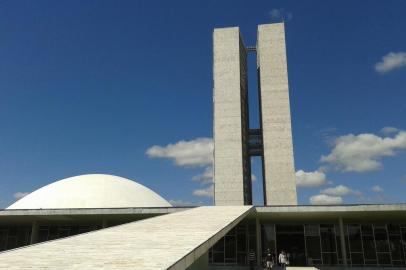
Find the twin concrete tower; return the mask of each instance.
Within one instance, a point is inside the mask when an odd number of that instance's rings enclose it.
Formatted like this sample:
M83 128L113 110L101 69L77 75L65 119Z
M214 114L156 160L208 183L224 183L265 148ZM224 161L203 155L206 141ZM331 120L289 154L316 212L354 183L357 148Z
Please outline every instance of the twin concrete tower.
M250 205L252 201L251 156L260 156L262 160L264 205L297 205L292 138L285 39L284 23L258 25L257 44L256 48L250 48L245 46L238 27L224 28L215 29L213 35L214 65L214 165L215 205ZM260 129L249 129L247 54L252 52L257 54L257 66L259 95Z

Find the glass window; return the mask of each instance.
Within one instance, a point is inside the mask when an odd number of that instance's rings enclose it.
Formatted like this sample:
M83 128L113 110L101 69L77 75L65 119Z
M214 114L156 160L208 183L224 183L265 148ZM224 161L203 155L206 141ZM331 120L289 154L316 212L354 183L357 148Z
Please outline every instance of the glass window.
M18 227L17 232L17 246L20 247L26 245L28 245L30 242L30 237L29 239L31 228L32 227L26 226L20 226L22 227Z
M246 253L237 253L237 264L242 265L243 265L247 264L247 260L246 256L247 257Z
M403 248L405 259L406 257L406 228L401 228L401 235L403 242L402 240L403 246L402 244Z
M244 234L239 232L237 235L237 251L240 252L246 252L246 236L244 232Z
M236 240L235 236L226 236L225 239L225 262L228 263L235 263L236 261Z
M8 238L7 245L7 249L12 249L17 247L17 240L16 236L9 236Z
M8 230L6 229L1 229L0 232L0 251L5 250L7 246Z
M59 228L59 233L58 231L59 235L59 238L70 236L70 228Z
M276 228L276 232L279 233L289 233L296 232L303 233L303 225L277 225Z
M251 235L250 237L249 235L249 249L253 249L255 253L256 251L256 237Z
M219 240L213 247L213 252L224 252L224 238L223 238Z
M399 235L400 233L400 226L398 225L393 224L389 224L387 225L388 233L390 234L394 234Z
M9 233L8 231L9 236L16 236L17 234L17 228L15 226L11 226L10 228L9 226Z
M310 236L318 236L319 234L319 225L312 225L309 224L305 225L305 235Z
M322 261L320 260L312 260L312 264L308 264L311 265L321 265L322 263Z
M383 265L389 265L391 264L391 260L390 255L389 253L377 253L378 259L378 264Z
M249 234L251 235L255 235L256 233L256 225L254 224L249 224L248 226Z
M59 238L58 229L58 227L56 226L50 226L49 229L49 240L51 240Z
M224 253L213 253L213 262L216 263L224 263Z
M337 265L337 253L323 253L322 256L323 261L323 265Z
M377 260L365 260L365 265L377 265Z
M359 252L355 253L351 253L351 258L353 266L354 265L362 265L364 264L364 260L363 253L358 253Z
M389 237L392 260L404 260L404 256L402 248L402 243L400 235L390 235Z
M320 229L322 248L322 252L336 252L336 246L335 237L334 226L332 225L320 225Z
M315 260L320 260L321 258L321 254L320 237L316 236L306 236L306 242L307 258L313 260L313 264Z
M49 232L47 227L40 227L38 237L38 241L40 242L47 241L49 237Z
M213 262L213 258L212 255L213 257L212 249L209 249L208 258L209 256L209 263L212 263Z
M267 247L268 248L272 251L275 251L276 249L276 243L275 226L272 224L267 224L262 226L262 233L263 243L262 241L263 252L266 252Z
M361 226L362 234L365 235L373 235L373 229L372 225L363 225Z
M388 239L385 227L375 227L374 230L376 246L377 252L389 252L389 248Z
M366 235L365 237L363 234L363 242L364 254L365 260L376 260L376 252L374 240L373 236Z
M349 225L348 228L349 239L350 249L351 252L362 252L361 230L358 225Z

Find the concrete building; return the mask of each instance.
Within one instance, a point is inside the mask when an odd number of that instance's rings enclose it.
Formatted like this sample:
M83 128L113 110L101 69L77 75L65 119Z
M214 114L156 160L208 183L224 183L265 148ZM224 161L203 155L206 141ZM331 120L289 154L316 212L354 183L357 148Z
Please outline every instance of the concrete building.
M238 27L214 29L213 38L214 116L214 142L215 146L214 161L215 205L252 205L251 156L258 156L262 157L264 198L265 205L297 205L291 125L284 23L277 23L258 26L258 38L256 48L247 48L244 44ZM249 123L247 53L257 53L257 65L259 93L260 99L259 103L261 123L259 129L250 129Z
M406 269L406 204L327 205L323 206L297 205L293 173L293 158L286 57L283 24L259 25L257 48L251 48L244 45L237 27L214 30L214 109L216 206L192 207L174 207L157 193L131 180L115 176L99 174L77 176L57 181L35 191L6 208L0 211L0 269L173 269L248 269L250 250L256 253L255 263L260 270L268 249L275 255L284 250L290 254L290 266L310 267L322 269L358 269L379 268ZM260 105L262 113L261 128L257 130L249 129L247 109L247 54L256 51L261 95ZM265 195L266 203L262 206L252 206L251 184L249 158L253 155L260 155L263 160ZM278 196L278 192L285 194L287 198Z
M214 103L214 142L215 146L214 155L215 164L214 165L215 189L215 199L216 205L243 205L252 203L250 160L248 149L249 124L248 121L248 92L247 71L247 52L240 35L238 27L233 28L215 29L213 36L213 45Z
M226 269L248 269L248 253L253 249L257 257L255 263L260 266L268 248L275 253L285 250L291 254L290 262L292 266L309 266L321 269L332 269L336 267L366 268L364 267L397 268L406 267L406 204L384 205L290 206L223 206L201 207L172 207L156 193L132 181L112 176L100 175L92 175L69 178L49 185L26 196L25 201L0 211L0 258L0 269ZM58 201L45 200L44 204L38 204L35 194L42 194L45 199L62 185L71 187L56 192L61 198L76 197L61 209ZM129 198L121 202L122 206L116 204L122 191L120 186L127 183L133 197L151 203L150 207L137 205L137 199ZM101 182L110 187L110 196L106 193L100 205L94 203L94 193L100 192L100 188L91 183ZM86 190L75 195L71 193L78 188ZM89 205L94 208L82 208L78 201L85 205ZM113 207L106 207L109 202ZM25 208L19 210L18 205Z

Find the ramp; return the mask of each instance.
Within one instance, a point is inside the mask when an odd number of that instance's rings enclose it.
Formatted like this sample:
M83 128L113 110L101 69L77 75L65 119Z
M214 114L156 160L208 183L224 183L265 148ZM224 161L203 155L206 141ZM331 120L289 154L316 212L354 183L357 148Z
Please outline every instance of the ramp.
M251 206L206 206L126 224L84 234L38 244L1 253L0 254L0 269L137 269L150 270L169 269L185 269L202 255L250 212L255 208Z

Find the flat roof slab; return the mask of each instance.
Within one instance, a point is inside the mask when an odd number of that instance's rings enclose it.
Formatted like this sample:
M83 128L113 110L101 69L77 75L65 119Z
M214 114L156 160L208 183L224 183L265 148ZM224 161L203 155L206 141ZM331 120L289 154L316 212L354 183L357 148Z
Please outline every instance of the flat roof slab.
M334 220L338 220L338 218L342 218L346 220L377 220L398 221L406 221L406 204L356 204L352 205L312 205L290 206L277 206L267 207L257 206L255 216L263 220L271 220L275 221L282 220L288 221L289 220L295 221L308 220L323 220L327 219Z

